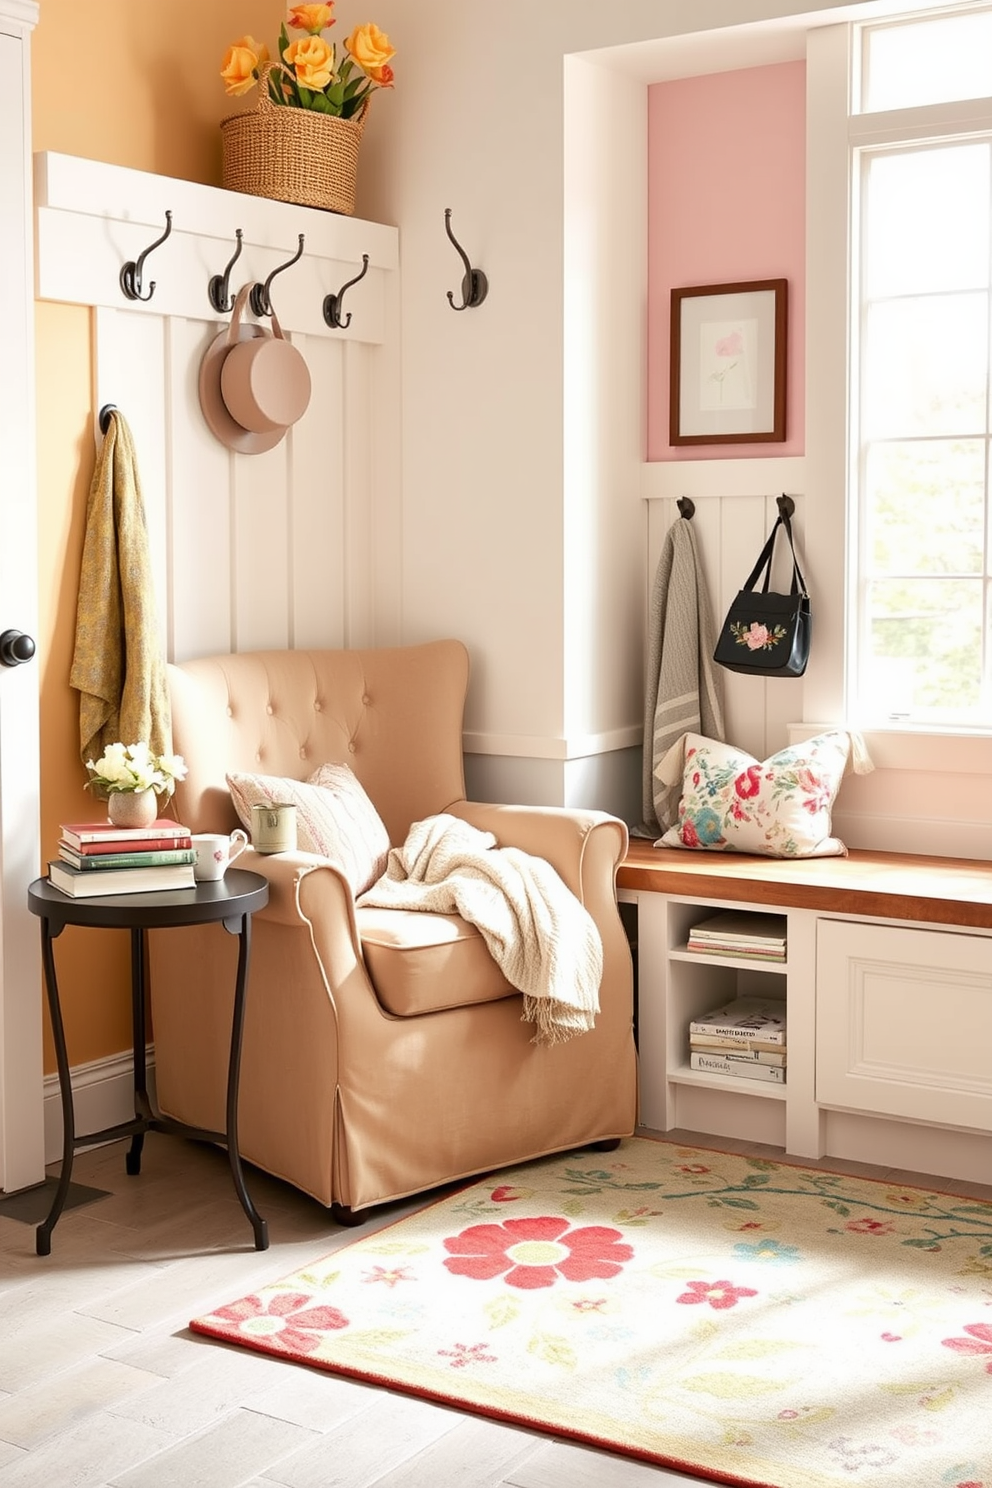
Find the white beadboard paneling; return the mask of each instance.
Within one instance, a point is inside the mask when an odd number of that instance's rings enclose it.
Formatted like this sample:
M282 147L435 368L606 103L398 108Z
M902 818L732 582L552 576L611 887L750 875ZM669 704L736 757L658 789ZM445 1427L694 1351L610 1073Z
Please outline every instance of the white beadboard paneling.
M344 345L321 338L292 338L306 358L312 377L311 410L294 429L290 458L290 535L292 644L298 648L343 646L344 640L345 553L342 538L345 526L345 490L343 449L345 440L344 395Z
M348 515L344 531L346 589L345 644L353 648L374 644L375 632L373 569L374 561L373 522L372 447L375 402L371 363L367 347L350 344L345 350L346 388L344 407L346 424L345 457L345 484L349 494Z
M136 315L126 310L96 310L95 373L98 410L106 404L115 404L131 429L135 446L136 461L147 525L156 598L158 624L164 648L167 631L168 446L166 437L168 356L168 342L165 323L159 319ZM97 423L95 433L99 443L103 437Z
M177 318L169 322L171 346L170 371L170 542L169 657L175 660L227 652L233 648L231 574L233 456L212 436L199 409L198 378L201 359L217 332L216 325Z
M398 645L404 639L402 570L403 552L403 468L401 439L392 437L377 421L369 431L373 452L373 482L374 504L373 539L376 556L374 568L376 633L375 640L377 645ZM401 300L399 274L386 274L384 288L385 340L372 353L376 382L376 408L402 408L402 365L399 334Z
M291 429L284 440L271 451L248 457L235 457L233 488L233 542L234 650L242 651L290 646L289 622L290 610L288 460L295 432Z

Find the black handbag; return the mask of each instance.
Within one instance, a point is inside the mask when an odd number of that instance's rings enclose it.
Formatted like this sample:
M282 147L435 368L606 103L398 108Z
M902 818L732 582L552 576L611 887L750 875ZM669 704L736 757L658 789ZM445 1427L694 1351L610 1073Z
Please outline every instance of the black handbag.
M732 603L722 626L714 653L714 662L737 673L782 677L798 677L804 675L809 657L812 621L809 597L796 553L789 517L783 510L779 516L750 576ZM784 528L792 551L793 567L790 589L787 594L768 592L776 537L780 527ZM763 571L763 582L760 589L756 588Z

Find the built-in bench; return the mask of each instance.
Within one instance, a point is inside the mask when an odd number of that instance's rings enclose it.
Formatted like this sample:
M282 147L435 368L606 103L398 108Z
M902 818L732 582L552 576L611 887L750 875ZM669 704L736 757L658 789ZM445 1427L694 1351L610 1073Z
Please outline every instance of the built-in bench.
M855 914L992 931L992 866L972 860L851 849L848 856L791 860L653 847L653 843L634 839L617 875L620 889L739 901L759 907L772 899L780 906L840 914Z
M618 897L636 909L642 1124L661 1131L677 1127L771 1143L798 1157L835 1156L992 1184L992 868L980 861L860 850L845 857L793 860L659 848L635 839L618 874ZM694 1070L688 1066L688 1022L741 992L785 997L788 1029L787 1078L785 1086ZM698 921L727 908L782 915L787 931L787 961L776 965L688 951L688 931Z

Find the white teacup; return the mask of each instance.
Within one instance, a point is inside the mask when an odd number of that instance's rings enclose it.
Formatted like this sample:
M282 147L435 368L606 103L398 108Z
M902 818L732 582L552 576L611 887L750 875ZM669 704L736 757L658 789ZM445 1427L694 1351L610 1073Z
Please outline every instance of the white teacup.
M208 833L194 834L191 838L196 857L193 867L195 881L216 881L222 879L227 869L248 846L248 835L240 827L229 835Z

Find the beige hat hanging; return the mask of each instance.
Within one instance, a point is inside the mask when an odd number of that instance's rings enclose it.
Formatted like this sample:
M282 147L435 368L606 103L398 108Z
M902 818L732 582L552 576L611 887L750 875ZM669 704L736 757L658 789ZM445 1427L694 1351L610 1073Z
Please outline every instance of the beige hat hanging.
M277 316L272 312L272 334L264 327L242 319L251 286L245 284L236 297L230 326L213 339L201 362L199 377L199 398L205 421L216 438L234 451L251 455L273 449L306 411L311 397L311 377L302 353L284 338Z

